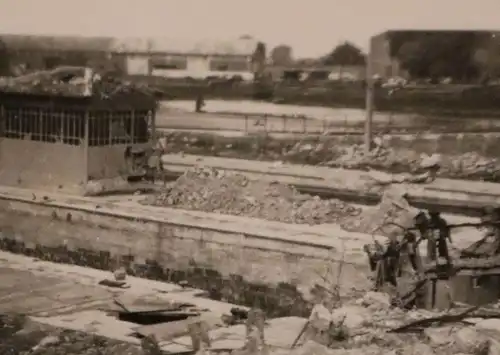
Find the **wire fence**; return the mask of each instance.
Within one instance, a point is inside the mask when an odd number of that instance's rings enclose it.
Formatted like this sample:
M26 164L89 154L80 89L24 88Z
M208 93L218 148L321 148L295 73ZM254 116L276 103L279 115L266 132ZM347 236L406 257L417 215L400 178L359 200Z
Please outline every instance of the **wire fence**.
M337 134L364 134L365 124L363 117L354 118L349 116L322 119L303 116L260 114L256 113L248 114L229 112L222 113L176 114L167 114L158 120L160 129L219 131L231 131L249 133L302 134L332 135ZM412 116L397 114L383 114L373 119L372 127L374 134L407 134L430 133L500 133L500 120L490 119L474 119Z

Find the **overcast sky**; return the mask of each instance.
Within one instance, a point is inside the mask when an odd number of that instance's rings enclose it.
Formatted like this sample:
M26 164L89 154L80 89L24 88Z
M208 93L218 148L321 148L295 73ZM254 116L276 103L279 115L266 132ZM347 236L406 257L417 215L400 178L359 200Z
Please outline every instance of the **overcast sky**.
M312 57L324 54L342 41L349 40L366 49L370 35L388 29L406 28L445 29L500 29L500 0L247 0L32 0L0 0L0 32L5 33L104 36L162 36L190 40L207 38L214 39L228 39L248 34L267 43L269 48L280 43L292 45L296 57Z

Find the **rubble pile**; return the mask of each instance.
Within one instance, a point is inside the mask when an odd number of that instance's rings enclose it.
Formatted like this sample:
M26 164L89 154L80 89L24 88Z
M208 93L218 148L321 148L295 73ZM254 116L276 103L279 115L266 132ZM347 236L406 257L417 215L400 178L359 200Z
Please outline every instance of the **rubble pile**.
M341 326L346 338L336 340L334 337L326 340L306 336L299 346L290 353L294 355L310 354L339 355L370 355L375 354L398 355L467 354L473 355L480 354L491 355L500 353L500 312L496 306L485 308L466 306L441 312L418 309L407 311L394 307L388 294L375 292L368 292L363 297L341 305L331 311L331 320L334 327L329 329L335 333ZM310 319L312 325L314 309Z
M400 237L404 227L408 228L414 226L414 218L419 212L419 210L411 206L404 197L405 189L394 186L385 191L379 204L373 208L364 211L355 219L346 220L341 223L342 228L348 231L361 233L381 235L385 236L391 239L396 237Z
M421 163L426 156L425 154L418 154L413 151L396 150L391 148L378 147L366 155L361 145L344 148L337 158L320 164L335 167L342 167L351 169L364 168L376 168L387 171L394 172L414 172L418 170ZM491 158L485 158L476 153L470 152L459 155L442 155L442 165L439 175L443 177L461 178L488 179L495 179L500 176L500 160Z
M201 168L197 167L187 171L180 178L166 186L164 191L150 199L144 200L145 204L194 210L258 218L288 223L307 224L337 223L342 220L358 216L361 210L339 200L322 200L318 197L298 193L294 188L273 182L263 181L254 181L241 174L217 170L210 168Z
M431 311L423 309L404 310L394 306L393 297L388 293L368 291L362 297L335 303L325 298L317 301L308 319L288 318L288 325L297 324L296 332L274 330L264 318L253 320L251 313L263 312L258 310L249 310L247 317L234 325L225 325L224 338L214 335L221 333L215 328L200 329L195 335L207 340L196 354L257 355L265 354L272 355L453 355L495 355L500 353L500 310L497 303L481 307L461 305L453 307L445 311ZM43 325L19 315L15 316L0 316L1 328L0 354L37 354L50 355L65 354L112 355L119 354L142 355L159 355L173 352L161 349L169 344L175 344L190 330L181 331L179 337L166 341L158 341L155 336L145 336L138 345L109 339L97 335ZM245 324L247 337L242 337L241 325ZM282 344L279 348L272 344ZM230 342L223 341L231 338Z
M188 154L216 156L260 160L283 161L298 164L320 165L353 169L364 169L371 168L394 173L415 172L419 167L424 155L413 150L388 148L381 142L378 146L366 156L362 144L337 144L327 141L310 142L305 140L289 142L283 142L269 138L260 140L252 138L250 142L244 142L245 138L238 138L239 142L230 142L230 138L221 137L215 138L172 133L167 135L165 147L167 154L182 152ZM455 155L441 154L443 158L440 176L450 178L495 181L500 181L500 159L486 158L477 153L469 152L464 154Z

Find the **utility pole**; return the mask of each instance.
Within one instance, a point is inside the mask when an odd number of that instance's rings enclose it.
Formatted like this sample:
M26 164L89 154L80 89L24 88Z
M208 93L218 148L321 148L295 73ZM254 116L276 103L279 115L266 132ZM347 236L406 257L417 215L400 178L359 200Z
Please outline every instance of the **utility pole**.
M368 154L371 149L373 138L373 117L374 95L373 63L373 40L374 39L370 38L369 50L367 55L366 76L366 90L365 117L364 140L364 145L365 153Z

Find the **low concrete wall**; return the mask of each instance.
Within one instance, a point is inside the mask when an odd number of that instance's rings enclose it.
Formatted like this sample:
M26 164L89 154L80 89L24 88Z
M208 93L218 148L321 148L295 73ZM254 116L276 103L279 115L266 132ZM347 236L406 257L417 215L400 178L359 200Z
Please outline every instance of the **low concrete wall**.
M174 282L186 280L194 287L208 290L212 298L250 306L257 304L263 306L273 315L307 315L309 310L308 294L315 283L324 284L323 276L327 274L335 280L337 274L335 256L340 255L340 245L345 241L345 249L350 250L349 241L358 237L371 241L371 236L351 234L330 226L328 230L238 217L142 206L124 206L117 203L96 202L91 199L48 195L42 202L34 201L30 190L12 189L4 189L0 194L0 225L2 249L50 260L96 267L103 269L112 269L116 264L115 260L128 260L130 271L137 275ZM342 270L351 285L367 285L366 268L363 264L364 256L361 250L355 250L347 256Z
M85 160L84 147L58 143L50 143L28 140L0 138L0 183L4 185L29 188L49 188L72 191L79 186L83 186L85 182Z
M104 146L92 146L88 148L89 152L88 159L88 172L89 180L96 180L110 178L114 178L120 176L126 176L128 173L128 167L125 158L125 152L127 145L123 144L124 145Z

